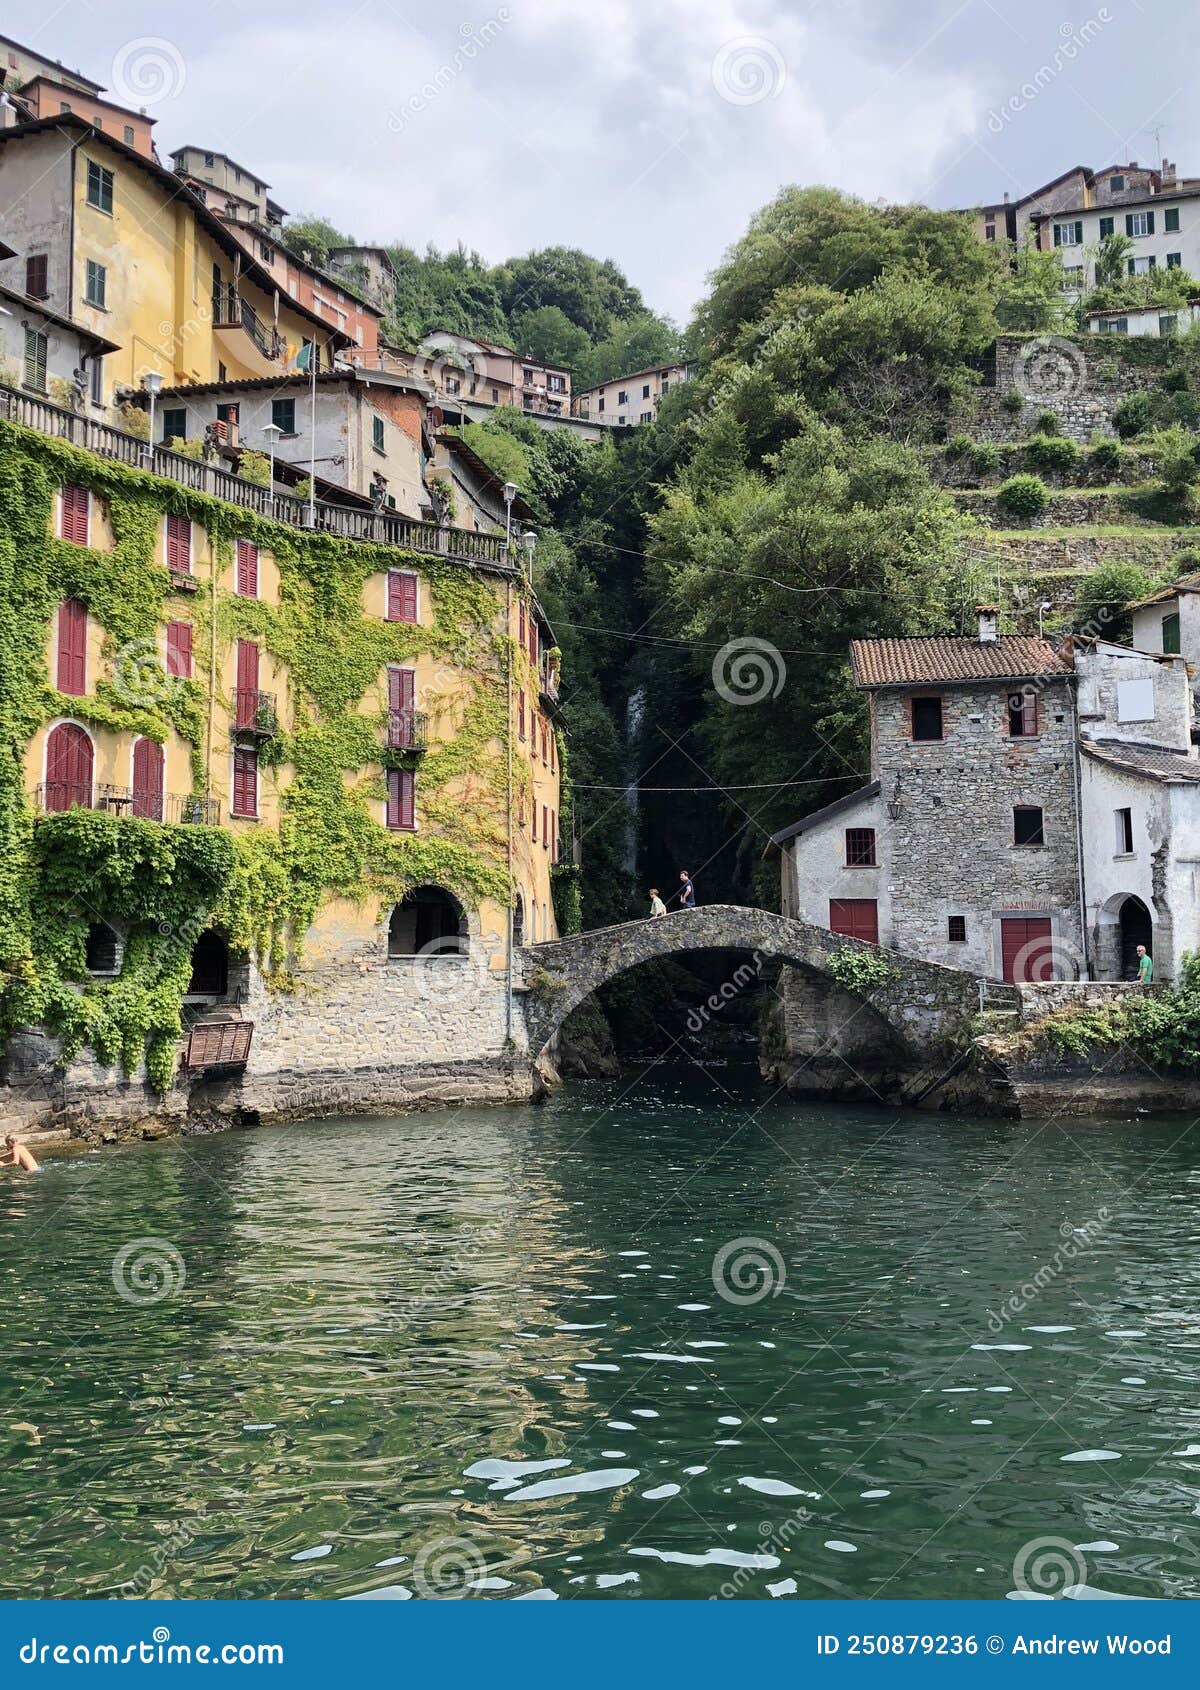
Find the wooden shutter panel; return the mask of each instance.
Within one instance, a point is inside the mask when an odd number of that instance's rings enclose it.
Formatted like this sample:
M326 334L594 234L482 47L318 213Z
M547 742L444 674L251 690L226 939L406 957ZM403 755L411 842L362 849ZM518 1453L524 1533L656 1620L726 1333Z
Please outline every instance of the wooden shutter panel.
M549 822L548 805L542 804L542 840L544 847L548 849L550 844L549 831Z
M191 524L190 519L169 513L166 518L166 538L167 566L174 573L187 575L191 573Z
M538 661L539 645L539 630L535 619L531 614L529 633L529 653L531 661L536 666Z
M28 256L26 262L26 293L30 298L45 299L48 295L48 254L38 254Z
M415 825L415 777L411 770L394 769L388 771L387 826L393 829L411 830Z
M522 648L525 647L527 636L526 608L524 600L519 600L519 642Z
M415 623L417 619L417 600L418 594L417 577L413 572L399 571L390 571L388 576L387 620Z
M389 711L394 713L413 711L415 695L415 671L409 668L391 667L388 672L389 690Z
M47 776L44 808L51 813L64 811L75 805L89 808L92 797L93 751L91 739L82 728L72 723L61 723L52 730L47 741Z
M532 842L538 843L538 806L535 799L531 804L532 814L532 828L531 832Z
M167 674L173 677L192 678L192 648L193 630L190 622L172 621L167 624Z
M132 814L136 817L161 821L163 817L164 758L162 746L151 740L140 737L135 743L133 755L133 775Z
M257 788L258 756L256 748L239 746L234 749L233 782L233 812L241 816L257 817Z
M64 540L86 546L88 539L90 494L87 489L77 484L67 483L60 488L61 536Z
M258 548L254 543L239 539L236 543L236 591L239 596L256 599L258 595Z
M551 862L558 862L558 840L557 811L552 808L550 812L551 832Z
M1038 731L1038 699L1036 694L1031 691L1025 691L1022 695L1022 726L1023 736L1027 737L1036 736Z
M57 685L58 691L72 696L84 696L86 689L87 609L79 599L67 599L60 604L58 618Z
M520 689L518 695L518 726L519 736L524 740L526 733L526 706L524 689Z
M259 648L255 642L239 640L237 646L236 687L235 709L236 725L240 728L256 727L258 714L259 670Z

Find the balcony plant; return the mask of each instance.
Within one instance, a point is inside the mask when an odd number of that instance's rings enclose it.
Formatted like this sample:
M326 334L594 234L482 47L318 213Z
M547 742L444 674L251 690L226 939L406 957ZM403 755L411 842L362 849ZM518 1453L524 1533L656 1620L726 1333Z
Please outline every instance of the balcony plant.
M258 487L267 488L270 484L270 460L266 454L248 449L241 452L238 468L240 478Z

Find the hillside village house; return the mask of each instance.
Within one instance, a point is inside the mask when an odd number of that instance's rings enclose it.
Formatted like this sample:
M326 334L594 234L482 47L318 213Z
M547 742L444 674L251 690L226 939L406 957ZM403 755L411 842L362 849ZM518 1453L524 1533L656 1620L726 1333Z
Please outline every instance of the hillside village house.
M1139 942L1154 955L1160 978L1173 978L1184 950L1200 947L1200 766L1193 741L1194 705L1185 658L1075 638L1058 648L1036 636L999 636L995 610L980 610L978 637L854 641L850 650L854 680L870 699L871 783L774 835L768 852L780 854L783 913L914 955L1011 981L1132 975Z
M573 406L574 414L583 419L602 422L614 426L636 426L656 420L662 398L689 378L689 366L682 364L667 364L624 375L576 394Z
M89 96L99 96L103 91L102 85L32 49L25 47L8 37L0 35L0 88L7 92L18 91L41 74L78 93Z
M72 402L83 402L90 391L90 382L98 377L105 354L117 351L116 344L49 308L43 298L31 296L17 287L0 282L0 383L11 388L20 387L35 395ZM0 265L17 254L0 240Z
M385 315L392 310L398 278L392 261L386 249L370 246L335 246L328 249L327 266L330 273L343 279L348 286L374 303Z
M1185 304L1133 306L1114 310L1097 310L1086 313L1084 319L1088 333L1160 337L1164 338L1185 332L1200 316L1200 299L1190 298Z
M520 355L514 348L440 328L428 332L421 340L419 350L432 364L431 378L448 398L474 399L485 404L511 406L552 416L565 416L571 413L570 372Z

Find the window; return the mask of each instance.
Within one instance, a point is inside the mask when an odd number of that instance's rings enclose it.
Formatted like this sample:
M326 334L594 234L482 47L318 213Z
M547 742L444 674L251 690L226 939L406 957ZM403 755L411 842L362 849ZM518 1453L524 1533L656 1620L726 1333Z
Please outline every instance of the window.
M58 613L56 681L57 691L72 696L84 696L86 688L87 608L81 600L71 598L61 602Z
M1075 246L1083 244L1083 221L1072 221L1064 223L1054 223L1053 228L1053 243L1055 247L1066 246Z
M845 859L847 867L860 866L876 866L876 833L874 828L846 828L845 835Z
M1008 729L1009 735L1013 737L1036 737L1038 733L1038 705L1037 694L1028 689L1008 694L1006 702Z
M169 513L165 519L166 565L173 574L191 575L191 523L189 518Z
M192 651L193 632L191 623L183 621L172 621L167 623L166 636L166 671L168 676L189 679L193 674Z
M943 702L941 697L914 697L911 702L912 739L919 742L940 741L943 737Z
M48 254L42 253L29 256L26 261L26 292L29 297L36 299L46 299L48 295Z
M162 438L164 442L174 439L185 440L187 433L187 407L165 407L162 412Z
M387 620L416 624L419 618L418 603L418 577L415 573L404 571L389 571L387 579Z
M86 198L89 205L111 215L113 210L113 173L90 159L87 165L87 179Z
M1106 217L1101 217L1099 221L1099 235L1101 240L1111 237L1114 233L1115 229L1115 219L1110 216Z
M372 442L374 450L382 454L385 450L385 442L384 419L375 415L372 419Z
M1181 640L1180 613L1176 611L1167 614L1163 617L1161 627L1161 648L1164 655L1177 655L1181 653Z
M89 542L90 495L87 489L77 484L66 483L60 490L60 537L70 542L86 546Z
M214 167L215 159L213 153L204 153L204 167L210 169Z
M258 750L251 746L235 746L233 755L232 803L231 813L235 816L253 819L258 817Z
M92 403L98 406L103 403L103 358L101 354L97 353L92 355L90 362L90 395Z
M640 415L640 422L644 424L653 421L653 416L652 411L643 411Z
M1153 721L1155 715L1154 684L1151 678L1117 682L1117 711L1119 723Z
M272 423L286 435L295 434L295 399L277 399L272 401Z
M1143 211L1126 214L1125 223L1127 237L1134 238L1154 234L1154 211Z
M1115 809L1115 850L1117 855L1132 855L1134 851L1132 812L1130 807Z
M1100 333L1128 335L1128 319L1124 317L1118 318L1105 318L1100 321Z
M118 974L120 968L121 950L118 934L106 923L99 922L88 925L85 944L85 968L90 975L111 976Z
M1111 176L1109 184L1110 191L1114 194L1124 192L1126 184L1125 177L1119 174Z
M124 144L131 147L135 145L135 134L133 126L129 125L125 125L123 131L123 136Z
M1080 265L1070 266L1065 264L1062 269L1062 278L1059 285L1062 291L1080 289L1084 284L1084 267Z
M603 413L605 409L605 399L604 395L601 395L598 400L598 406L597 404L598 413Z
M259 594L259 566L258 547L252 542L241 539L236 541L235 556L235 589L238 596L257 600Z
M415 775L411 769L389 769L387 773L387 804L386 825L392 830L413 830L415 826Z
M1178 269L1182 267L1182 257L1180 252L1171 252L1166 254L1166 267L1169 269Z
M72 108L69 102L64 101L60 101L60 114L67 114L71 112Z
M47 387L47 370L48 336L43 332L27 328L24 331L24 362L23 381L25 386L43 394Z
M619 390L618 395L618 404L623 406L628 403L628 393L624 390Z
M964 915L949 915L948 920L948 941L952 943L964 943L966 939L966 919Z
M651 392L650 386L648 383L643 385L642 394L643 399L649 399Z
M102 309L106 308L106 268L90 259L86 263L85 299L87 303Z
M1144 257L1130 258L1127 263L1127 271L1130 276L1152 273L1156 266L1156 260L1154 255Z
M132 795L131 812L133 816L143 819L162 821L164 812L164 754L162 746L152 740L140 737L134 744L132 764Z
M1176 314L1163 314L1158 318L1158 329L1160 338L1169 338L1177 332L1178 320Z
M499 404L499 388L494 386L491 388L492 404Z
M75 806L89 808L92 802L94 751L91 739L84 729L76 723L64 722L53 728L47 738L46 779L44 808L47 812L58 813Z
M994 223L987 223L984 227L984 235L985 241L995 241L996 237L996 227Z
M555 374L548 375L548 391L559 393L565 392L565 381L563 377Z
M1180 232L1180 212L1178 208L1169 208L1164 211L1163 232Z
M1014 820L1013 843L1017 846L1033 847L1044 845L1044 824L1042 807L1032 806L1015 806L1013 813Z

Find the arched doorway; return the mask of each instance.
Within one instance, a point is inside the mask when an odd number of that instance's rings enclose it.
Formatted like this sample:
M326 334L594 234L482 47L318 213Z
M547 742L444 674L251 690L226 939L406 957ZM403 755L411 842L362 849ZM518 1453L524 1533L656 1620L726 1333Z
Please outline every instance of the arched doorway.
M456 898L442 887L428 885L415 888L392 910L388 932L388 956L393 957L421 955L465 955L467 950L467 926L465 912Z
M229 984L229 948L224 936L215 929L209 928L199 935L192 952L192 973L186 996L191 997L222 998L227 995Z
M61 722L53 728L47 738L44 808L47 812L63 812L75 806L90 808L92 803L94 754L92 742L85 729L73 722Z
M1136 896L1131 895L1125 898L1120 907L1118 920L1120 948L1120 978L1126 980L1136 979L1138 966L1137 947L1141 944L1152 957L1153 953L1153 922L1151 914L1144 902Z

